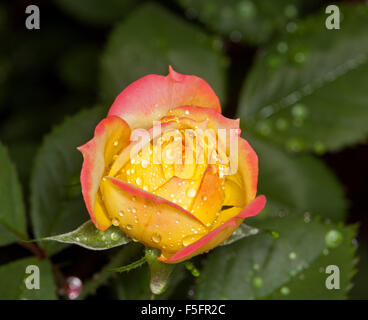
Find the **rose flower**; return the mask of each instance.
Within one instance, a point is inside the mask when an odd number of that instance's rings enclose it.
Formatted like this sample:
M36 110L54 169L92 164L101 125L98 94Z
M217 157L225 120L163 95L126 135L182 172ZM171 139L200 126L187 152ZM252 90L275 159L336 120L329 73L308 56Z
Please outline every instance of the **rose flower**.
M130 238L147 246L161 250L160 262L177 263L212 249L226 240L246 218L259 214L266 202L264 195L256 197L258 172L258 157L246 140L240 137L239 120L228 119L221 115L219 99L209 85L200 77L179 74L170 67L168 76L148 75L134 82L119 94L110 109L107 117L97 125L93 139L79 148L84 158L81 174L82 193L91 218L98 230L105 230L112 225L119 226Z

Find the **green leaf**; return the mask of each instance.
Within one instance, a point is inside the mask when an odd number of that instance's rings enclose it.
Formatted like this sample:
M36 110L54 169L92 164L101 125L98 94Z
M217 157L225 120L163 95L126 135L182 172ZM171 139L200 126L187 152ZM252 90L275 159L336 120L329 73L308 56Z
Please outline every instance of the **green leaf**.
M259 230L256 228L249 226L244 223L242 223L233 233L230 237L223 242L220 246L225 246L233 243L237 241L246 237L258 234Z
M36 157L31 179L31 215L34 232L36 238L42 238L64 233L76 228L88 218L88 214L81 194L79 182L79 177L82 164L82 157L80 153L76 148L85 143L93 137L93 132L97 124L103 117L104 112L102 108L96 107L96 108L83 111L68 119L62 124L54 129L51 133L47 135ZM52 242L45 242L41 244L48 254L52 254L63 248L62 245Z
M56 287L54 281L51 267L51 263L47 260L40 261L35 258L26 258L4 265L0 266L0 300L14 300L27 299L32 300L57 299L56 292ZM33 270L29 273L26 273L26 268L31 265L37 266L39 269L40 288L32 290L26 288L25 282L26 278L37 274ZM34 278L30 278L31 281Z
M123 245L131 241L126 235L119 227L113 226L104 231L98 230L90 219L75 230L64 234L38 239L43 241L48 240L57 241L62 243L75 244L91 250L104 250Z
M110 36L102 58L101 73L101 89L107 100L111 101L129 84L147 74L167 74L169 64L177 71L186 74L194 74L203 78L211 85L220 99L224 99L225 83L224 70L227 63L221 50L217 47L219 39L208 35L195 26L187 23L164 9L158 5L149 3L141 7L123 22L117 25Z
M266 48L259 54L245 83L241 96L239 115L246 127L268 139L284 146L291 151L312 150L320 154L327 150L336 150L359 142L366 138L368 133L368 97L366 85L366 76L368 69L368 7L363 5L339 5L343 18L340 30L329 30L325 28L326 13L322 12L299 23L295 32L282 37Z
M110 25L120 19L124 16L130 11L137 1L138 0L107 0L103 1L99 0L80 0L76 1L70 0L56 0L56 4L62 9L77 19L89 24L100 25Z
M22 195L22 191L18 179L16 170L9 157L8 152L4 146L0 143L0 245L5 245L17 240L27 238L26 225L25 210Z
M347 227L321 223L317 221L306 223L300 218L287 217L269 219L260 225L264 231L258 235L241 240L230 246L216 249L207 259L196 290L196 298L202 299L344 299L351 287L350 282L354 272L354 256L355 248L352 244L352 240L355 236L356 228L351 226ZM340 290L330 290L326 288L325 281L329 275L325 271L328 265L337 265L340 270ZM337 233L338 237L333 239L332 235ZM275 237L276 232L279 236Z
M228 1L218 0L177 0L185 8L188 18L197 18L212 29L230 37L232 40L237 42L243 39L248 42L255 44L264 43L271 37L274 32L285 26L288 21L297 17L302 7L304 1L300 0L280 0L276 1L262 0L232 0Z
M267 199L266 207L256 219L261 219L280 214L301 215L307 213L306 219L308 219L308 213L318 215L336 222L344 220L347 206L343 188L332 172L318 159L308 155L293 155L270 143L256 138L247 134L246 137L256 152L259 158L259 193L266 195Z

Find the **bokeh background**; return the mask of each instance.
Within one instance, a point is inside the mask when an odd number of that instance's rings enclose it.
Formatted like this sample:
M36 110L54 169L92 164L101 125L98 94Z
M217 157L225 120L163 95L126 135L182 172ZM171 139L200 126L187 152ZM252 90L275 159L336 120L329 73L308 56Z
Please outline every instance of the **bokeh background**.
M0 2L0 143L0 165L7 173L0 174L0 299L39 298L142 299L151 297L148 287L149 272L146 266L121 276L103 271L108 267L127 264L142 255L139 243L103 252L92 252L76 246L64 246L48 242L27 244L19 240L38 238L69 231L88 219L80 194L79 175L81 156L74 148L90 139L96 124L106 113L114 98L125 86L142 76L150 73L167 74L170 63L180 73L200 75L211 84L221 101L226 117L240 117L244 134L260 156L260 191L270 200L267 208L253 224L265 232L195 259L194 266L179 266L163 298L310 299L366 299L368 295L368 207L367 203L368 157L368 7L365 1L337 1L341 14L341 30L325 29L325 7L333 2L313 0L186 0L164 1L112 0L13 0ZM24 266L36 261L40 265L45 289L39 293L18 290L24 277ZM341 266L341 290L336 292L325 290L323 268L327 263ZM41 15L41 30L27 30L25 8L31 4L39 6ZM336 229L342 240L325 248L325 233ZM82 294L71 286L73 277L83 282ZM22 216L17 221L9 216Z

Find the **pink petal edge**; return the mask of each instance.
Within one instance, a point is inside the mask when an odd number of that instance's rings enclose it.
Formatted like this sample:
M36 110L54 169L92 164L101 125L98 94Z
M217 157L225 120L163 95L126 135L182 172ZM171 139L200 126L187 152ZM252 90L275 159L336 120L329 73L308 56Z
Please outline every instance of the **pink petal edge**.
M165 260L160 261L167 262L174 262L178 260L181 260L186 257L190 255L202 247L211 240L215 238L218 234L218 233L227 228L236 226L237 222L236 219L240 218L242 219L254 216L258 214L264 208L266 203L266 199L264 195L260 195L255 199L242 211L236 216L230 219L222 225L212 231L200 239L186 247L176 253L171 257Z

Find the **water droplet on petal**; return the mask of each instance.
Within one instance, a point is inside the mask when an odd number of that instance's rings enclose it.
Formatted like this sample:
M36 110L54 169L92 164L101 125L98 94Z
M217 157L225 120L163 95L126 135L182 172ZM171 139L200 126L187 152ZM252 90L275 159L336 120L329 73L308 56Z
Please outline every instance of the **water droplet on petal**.
M153 237L151 238L153 242L157 244L161 242L161 235L159 233L155 233L151 236Z
M193 188L189 188L187 191L187 196L191 198L193 198L196 194L196 190Z
M137 179L136 177L136 183L139 187L142 183L142 180L139 176Z
M118 219L114 218L113 220L112 218L112 224L115 226L119 226L120 222Z
M133 228L134 227L130 224L127 224L126 227L128 230L132 230Z

